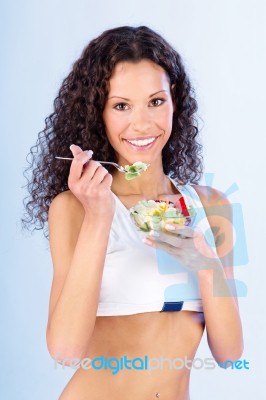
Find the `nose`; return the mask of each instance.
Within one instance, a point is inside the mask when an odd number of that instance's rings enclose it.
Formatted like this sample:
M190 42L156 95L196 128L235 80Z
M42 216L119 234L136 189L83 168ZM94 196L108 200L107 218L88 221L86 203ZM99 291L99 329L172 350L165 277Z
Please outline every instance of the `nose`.
M132 124L133 130L140 132L144 132L142 133L148 132L151 127L151 121L148 110L142 109L135 109L132 114Z

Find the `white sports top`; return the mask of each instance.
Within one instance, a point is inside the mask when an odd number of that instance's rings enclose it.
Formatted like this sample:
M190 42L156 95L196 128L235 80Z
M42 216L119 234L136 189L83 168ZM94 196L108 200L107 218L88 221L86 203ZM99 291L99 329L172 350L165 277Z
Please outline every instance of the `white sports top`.
M104 267L98 307L96 316L103 316L128 315L147 312L164 311L174 311L189 310L199 312L203 311L199 290L197 273L191 272L175 258L164 251L150 247L141 241L148 233L139 230L131 219L129 211L115 194L116 209L111 228ZM197 213L193 223L194 227L199 227L204 234L207 242L216 253L214 237L198 194L192 186L188 185L179 186L171 179L174 185L183 196L187 209L191 204Z

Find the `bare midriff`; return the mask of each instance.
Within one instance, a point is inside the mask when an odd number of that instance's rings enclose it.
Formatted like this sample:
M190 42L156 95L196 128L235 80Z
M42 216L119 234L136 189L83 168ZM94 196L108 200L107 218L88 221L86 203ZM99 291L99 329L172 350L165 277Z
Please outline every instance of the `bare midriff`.
M154 370L121 368L118 372L109 368L96 369L92 368L88 369L88 364L78 368L60 396L59 400L157 400L189 400L189 383L190 369L182 365L180 360L193 360L204 330L204 323L202 319L202 314L190 311L183 311L179 312L154 312L123 316L97 317L94 330L87 353L85 357L91 360L98 357L109 359L113 357L118 359L126 357L128 361L136 358L149 360L149 365L153 368L158 367ZM135 366L141 366L140 362L136 362ZM157 360L161 360L159 365Z

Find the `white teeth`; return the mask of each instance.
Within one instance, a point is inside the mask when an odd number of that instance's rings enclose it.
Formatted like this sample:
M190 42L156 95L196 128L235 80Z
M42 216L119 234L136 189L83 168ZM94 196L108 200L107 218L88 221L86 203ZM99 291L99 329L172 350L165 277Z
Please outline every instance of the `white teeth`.
M156 138L155 137L153 138L141 140L126 140L130 143L136 146L144 146L149 144L153 142Z

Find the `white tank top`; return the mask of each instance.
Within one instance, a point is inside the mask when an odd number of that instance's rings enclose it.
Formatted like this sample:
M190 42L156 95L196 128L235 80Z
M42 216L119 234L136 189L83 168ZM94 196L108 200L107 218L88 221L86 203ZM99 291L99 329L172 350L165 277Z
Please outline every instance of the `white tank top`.
M175 258L164 251L150 247L141 241L147 236L147 232L139 231L130 216L130 212L115 194L116 209L111 228L104 267L98 307L96 316L128 315L148 312L189 310L199 312L203 311L199 290L197 273L190 271ZM189 185L179 186L171 179L174 185L183 196L187 209L191 204L197 213L192 226L199 227L204 234L206 240L216 253L214 237L200 199L194 188Z

